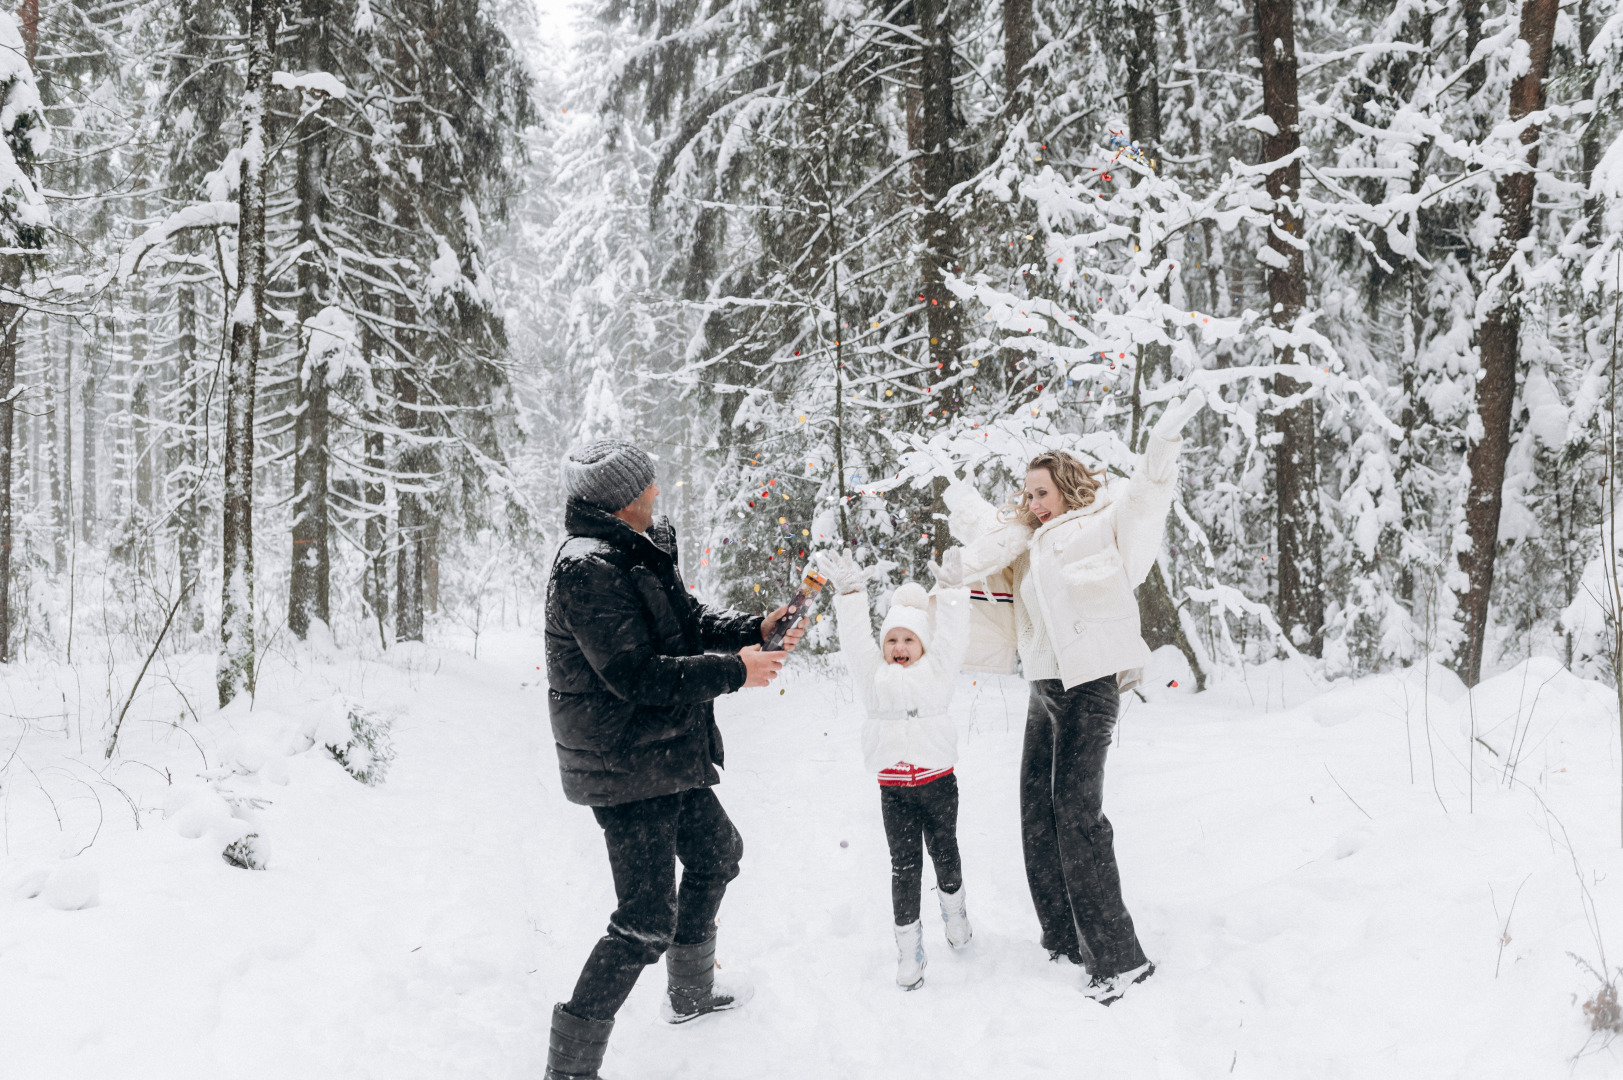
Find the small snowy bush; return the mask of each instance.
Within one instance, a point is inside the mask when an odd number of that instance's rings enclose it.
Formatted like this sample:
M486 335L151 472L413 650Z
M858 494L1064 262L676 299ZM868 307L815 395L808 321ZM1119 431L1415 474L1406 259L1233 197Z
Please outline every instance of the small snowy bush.
M1623 1034L1623 1003L1619 1000L1618 982L1623 976L1623 968L1618 968L1610 979L1604 973L1604 967L1597 968L1586 960L1569 952L1579 967L1594 977L1600 984L1595 993L1582 1003L1582 1010L1592 1031L1610 1036Z
M333 743L326 744L327 750L358 781L371 785L381 783L395 754L389 735L393 720L353 703L347 710L351 737L343 746Z
M257 833L249 833L225 846L222 852L222 859L230 865L243 869L260 870L266 869Z
M1616 982L1609 982L1602 986L1591 999L1583 1003L1583 1012L1588 1017L1592 1031L1623 1034L1623 1009L1620 1005Z

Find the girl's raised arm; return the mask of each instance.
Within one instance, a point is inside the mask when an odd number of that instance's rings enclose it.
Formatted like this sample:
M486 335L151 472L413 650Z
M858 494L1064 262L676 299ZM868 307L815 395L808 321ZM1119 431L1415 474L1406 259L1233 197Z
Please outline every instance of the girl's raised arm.
M869 682L881 661L881 656L872 632L869 606L866 591L860 588L855 591L837 594L834 605L841 652L851 676L859 688Z

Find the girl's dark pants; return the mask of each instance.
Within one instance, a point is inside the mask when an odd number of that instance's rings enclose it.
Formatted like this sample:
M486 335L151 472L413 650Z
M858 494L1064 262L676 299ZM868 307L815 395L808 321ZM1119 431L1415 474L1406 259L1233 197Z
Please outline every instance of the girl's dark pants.
M881 813L891 856L893 913L896 925L905 926L919 920L923 847L927 847L933 863L938 887L945 893L956 893L962 886L961 860L956 836L959 796L955 775L949 774L918 786L880 786Z
M645 966L655 963L670 945L697 945L715 934L715 919L728 883L739 874L742 839L711 788L701 787L680 793L593 809L605 837L618 904L607 930L589 956L565 1011L582 1019L611 1020L630 993ZM679 891L674 869L678 859L683 868Z
M1105 762L1119 710L1119 696L1114 675L1065 690L1060 680L1032 680L1021 771L1021 815L1025 865L1045 949L1082 960L1094 977L1111 977L1147 962L1124 903L1113 846L1113 829L1102 808Z

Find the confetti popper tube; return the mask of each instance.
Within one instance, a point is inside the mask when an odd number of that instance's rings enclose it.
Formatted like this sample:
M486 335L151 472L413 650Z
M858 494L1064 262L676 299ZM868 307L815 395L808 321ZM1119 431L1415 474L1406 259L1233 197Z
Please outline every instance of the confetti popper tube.
M781 649L784 638L798 620L814 603L817 596L829 580L817 572L808 570L802 583L789 603L786 611L763 646L763 651L775 651Z

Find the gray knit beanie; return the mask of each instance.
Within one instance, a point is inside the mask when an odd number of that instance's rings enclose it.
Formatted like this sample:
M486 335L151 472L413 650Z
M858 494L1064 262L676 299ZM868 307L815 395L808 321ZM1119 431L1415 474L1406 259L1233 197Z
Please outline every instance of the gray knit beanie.
M633 444L621 440L603 439L576 448L568 454L563 466L563 478L568 496L612 513L619 511L632 504L655 479L655 466L648 454Z

